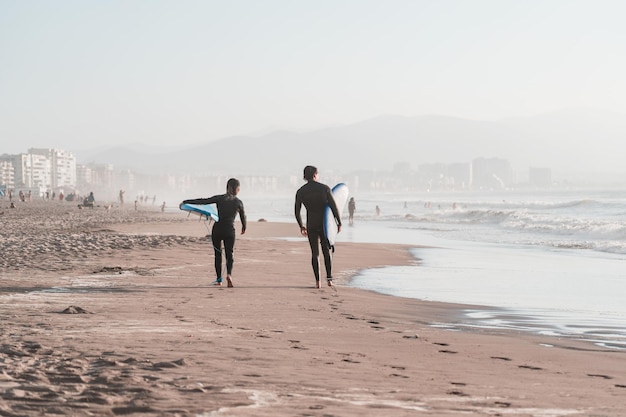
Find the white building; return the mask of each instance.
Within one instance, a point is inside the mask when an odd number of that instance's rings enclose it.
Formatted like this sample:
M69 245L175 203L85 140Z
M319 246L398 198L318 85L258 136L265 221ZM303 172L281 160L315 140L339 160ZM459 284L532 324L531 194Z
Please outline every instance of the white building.
M93 188L100 190L113 189L115 176L113 166L112 164L97 164L91 163L86 165L78 164L76 169L77 175L77 187L84 192L93 190Z
M15 155L13 164L15 175L15 189L22 189L27 188L29 189L38 188L41 193L50 188L51 178L51 164L49 158L43 155L29 153Z
M15 185L15 171L13 165L13 156L5 155L0 156L0 188L7 189L13 189Z
M51 174L51 180L47 188L50 189L55 189L61 187L75 187L77 182L76 171L76 159L72 152L56 149L36 148L32 148L28 150L29 154L46 156L50 160Z

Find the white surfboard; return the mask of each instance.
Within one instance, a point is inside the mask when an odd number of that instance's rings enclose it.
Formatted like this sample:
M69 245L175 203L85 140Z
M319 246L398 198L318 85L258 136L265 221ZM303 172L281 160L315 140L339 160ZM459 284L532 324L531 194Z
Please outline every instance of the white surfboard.
M219 218L216 207L211 204L181 204L179 208L184 211L198 215L202 218L204 218L207 220L212 219L217 222Z
M329 205L327 205L324 214L324 228L325 234L331 248L334 250L334 245L337 237L338 229L331 209ZM332 194L338 209L339 217L341 218L343 210L347 202L349 194L349 190L346 184L342 183L339 183L332 188Z

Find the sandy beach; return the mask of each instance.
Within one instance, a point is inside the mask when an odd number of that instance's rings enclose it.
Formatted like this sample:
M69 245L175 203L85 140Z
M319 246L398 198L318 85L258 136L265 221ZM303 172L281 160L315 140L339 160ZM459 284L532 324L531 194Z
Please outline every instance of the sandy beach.
M20 203L12 210L6 201L0 202L0 318L0 415L5 416L350 416L626 416L626 353L571 339L486 329L456 328L464 319L461 313L466 306L390 297L346 286L358 270L414 263L407 246L338 243L334 261L336 289L314 289L308 243L299 236L297 224L260 222L250 217L247 234L238 236L235 248L234 288L214 287L213 255L204 223L180 213L161 213L156 207L79 209L71 203L45 202Z

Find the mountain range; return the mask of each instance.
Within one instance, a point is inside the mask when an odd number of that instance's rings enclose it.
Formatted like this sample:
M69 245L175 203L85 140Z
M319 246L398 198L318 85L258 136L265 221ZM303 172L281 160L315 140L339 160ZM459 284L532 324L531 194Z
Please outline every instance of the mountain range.
M300 173L303 166L312 164L325 171L349 172L359 170L392 170L396 163L408 163L414 170L419 164L434 163L465 163L479 157L508 159L514 169L524 171L531 167L545 167L557 172L576 172L613 173L626 172L622 159L626 145L626 116L606 111L574 108L534 116L493 121L481 121L435 115L409 117L394 115L383 115L356 123L303 132L279 130L259 136L232 136L183 148L157 148L146 145L133 145L75 152L79 163L111 163L117 168L127 168L146 173L181 172L192 174L207 173L229 173L233 175Z

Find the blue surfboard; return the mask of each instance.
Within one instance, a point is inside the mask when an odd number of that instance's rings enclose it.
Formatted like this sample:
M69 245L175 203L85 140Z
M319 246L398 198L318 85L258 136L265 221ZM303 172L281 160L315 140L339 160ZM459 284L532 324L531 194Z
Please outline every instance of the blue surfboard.
M331 248L333 248L335 243L338 232L338 228L331 209L329 205L327 205L324 214L324 229L326 237ZM339 183L332 188L332 194L338 209L339 217L341 218L343 210L347 202L349 194L349 190L346 184L342 183Z
M217 222L219 221L219 217L215 206L211 204L203 204L205 205L197 204L181 204L180 207L181 210L198 215L202 218L208 220L212 219Z

